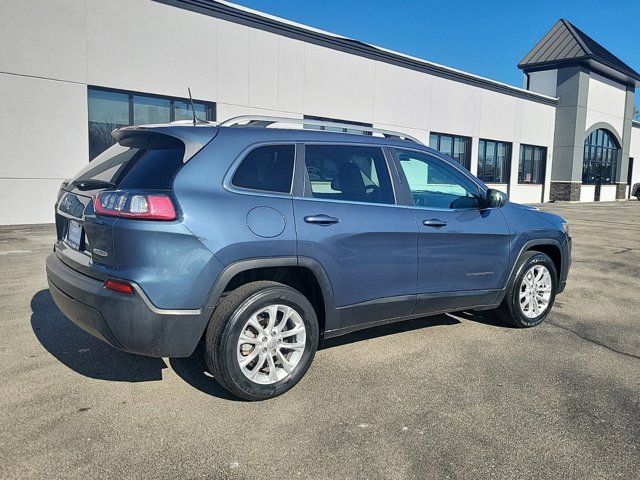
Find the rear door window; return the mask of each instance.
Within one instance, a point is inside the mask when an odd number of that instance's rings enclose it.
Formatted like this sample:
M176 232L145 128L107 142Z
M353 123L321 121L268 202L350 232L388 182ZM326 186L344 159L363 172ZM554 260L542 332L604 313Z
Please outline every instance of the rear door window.
M231 182L234 186L247 189L281 193L290 193L292 184L295 150L295 145L267 145L256 148L247 154L235 172Z
M305 145L305 162L313 198L384 204L393 204L394 200L391 183L385 158L381 148L373 146L331 145Z

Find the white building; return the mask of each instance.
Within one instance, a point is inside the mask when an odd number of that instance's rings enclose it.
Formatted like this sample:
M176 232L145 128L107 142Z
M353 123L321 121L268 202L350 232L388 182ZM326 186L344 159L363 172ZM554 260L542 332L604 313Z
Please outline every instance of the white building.
M506 191L514 201L535 203L552 199L582 201L623 199L628 195L628 182L640 182L640 167L631 173L629 157L640 159L640 124L632 122L634 88L640 84L640 75L568 22L560 20L519 65L526 74L525 89L515 87L222 2L170 0L3 0L0 4L0 102L0 201L11 206L0 214L0 224L53 222L53 203L61 181L73 175L111 141L108 132L121 125L163 122L190 117L185 98L191 86L200 116L219 121L242 114L328 118L406 132L450 154L486 182Z

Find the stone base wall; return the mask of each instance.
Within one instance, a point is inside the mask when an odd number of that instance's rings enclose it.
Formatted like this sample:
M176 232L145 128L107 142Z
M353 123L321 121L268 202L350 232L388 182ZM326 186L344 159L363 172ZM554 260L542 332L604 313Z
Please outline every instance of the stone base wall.
M622 183L618 183L616 187L616 199L625 199L626 197L627 184Z
M552 181L550 185L550 201L579 201L580 199L581 183L569 182L554 182Z

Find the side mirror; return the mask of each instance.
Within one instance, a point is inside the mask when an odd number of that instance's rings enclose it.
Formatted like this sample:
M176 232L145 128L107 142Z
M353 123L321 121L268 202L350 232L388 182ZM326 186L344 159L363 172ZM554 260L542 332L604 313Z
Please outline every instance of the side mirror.
M508 200L508 196L504 192L494 189L487 189L485 203L485 208L501 208L506 204Z

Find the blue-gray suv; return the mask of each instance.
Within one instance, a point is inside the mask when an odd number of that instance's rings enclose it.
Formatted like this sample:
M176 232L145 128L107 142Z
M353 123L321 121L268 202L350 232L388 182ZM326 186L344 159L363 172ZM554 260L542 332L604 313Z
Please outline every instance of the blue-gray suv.
M220 384L239 397L254 401L279 395L294 386L308 370L321 340L364 328L443 312L495 309L498 318L518 328L539 325L550 312L556 295L564 289L570 264L571 241L568 226L561 217L507 201L506 195L483 184L455 161L403 134L363 127L356 135L353 126L305 120L305 128L272 128L291 119L239 117L218 125L197 122L121 128L113 132L116 143L61 187L55 207L57 242L46 263L51 295L64 314L81 328L122 351L157 357L189 357L203 340L208 368Z

